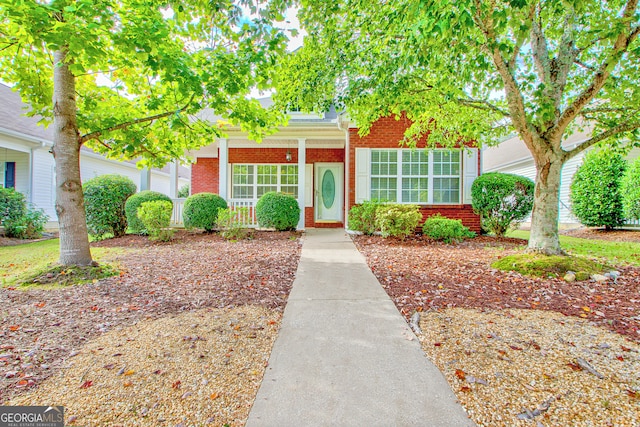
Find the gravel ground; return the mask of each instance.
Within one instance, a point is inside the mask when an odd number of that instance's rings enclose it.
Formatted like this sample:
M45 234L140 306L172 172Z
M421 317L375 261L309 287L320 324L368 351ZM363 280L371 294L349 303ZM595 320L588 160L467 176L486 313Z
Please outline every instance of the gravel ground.
M280 322L281 313L264 307L244 306L232 309L204 309L154 320L143 321L133 326L113 330L90 342L65 362L65 366L39 387L9 402L10 405L61 405L65 407L65 417L68 424L86 426L117 426L156 425L160 426L215 425L243 426L261 381Z
M279 311L283 309L295 276L300 250L301 239L298 233L255 233L253 239L233 243L211 234L179 232L171 243L150 243L146 237L134 236L104 241L96 245L131 249L119 257L118 262L122 271L121 275L84 286L73 286L53 290L0 288L0 405L40 385L70 361L73 355L97 338L116 330L135 325L142 321L159 319L206 308L227 309L248 305L263 307Z
M456 395L474 421L480 426L570 426L593 427L616 426L640 426L640 345L621 336L594 325L589 321L547 311L533 310L515 310L483 311L472 309L453 308L422 313L420 325L423 332L419 337L424 351L445 375Z

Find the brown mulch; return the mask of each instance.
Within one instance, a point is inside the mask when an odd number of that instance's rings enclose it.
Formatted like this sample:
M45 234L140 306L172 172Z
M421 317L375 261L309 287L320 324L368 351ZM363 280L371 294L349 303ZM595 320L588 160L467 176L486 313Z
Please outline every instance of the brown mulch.
M569 283L557 278L532 278L517 273L500 271L490 267L491 261L514 253L527 243L523 240L481 236L456 245L447 245L419 237L401 241L376 237L355 236L354 240L374 273L401 312L408 318L416 311L457 307L498 310L508 308L548 310L585 318L636 341L640 341L640 267L622 267L618 269L621 274L616 283L611 282L597 283L593 280Z
M625 242L633 242L640 243L640 229L625 229L607 230L600 228L578 228L561 231L561 234L577 238L594 239Z
M117 259L122 271L120 276L102 280L94 284L68 287L56 290L0 288L0 404L40 383L52 374L90 340L112 330L133 325L142 320L159 318L202 308L231 308L246 305L253 305L282 310L294 279L300 252L301 242L297 233L279 233L255 232L252 240L228 242L216 235L179 232L170 243L154 243L141 236L131 236L99 242L93 245L134 248Z

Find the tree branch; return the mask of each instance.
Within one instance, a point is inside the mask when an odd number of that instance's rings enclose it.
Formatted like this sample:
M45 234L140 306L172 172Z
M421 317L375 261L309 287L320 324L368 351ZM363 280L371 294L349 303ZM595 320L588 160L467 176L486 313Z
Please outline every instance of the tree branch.
M634 130L640 128L640 121L630 121L626 121L606 130L595 136L593 136L589 139L576 147L570 151L565 152L565 161L570 159L599 142L604 140L617 134Z
M508 63L510 70L514 70L517 64L517 59L524 44L526 40L527 34L523 33L520 37L517 38L514 46L514 50ZM535 15L536 4L537 3L533 2L530 8L527 18L527 22L533 22Z
M532 134L526 119L526 113L522 94L513 74L499 49L496 36L493 30L493 22L489 17L485 23L480 13L483 7L482 0L475 0L477 13L473 17L474 21L478 27L484 34L486 38L486 42L480 46L492 59L496 68L502 79L505 89L509 112L510 117L514 126L529 149L534 151Z
M182 111L187 108L194 98L195 94L191 96L191 97L184 107L177 110L168 111L166 112L143 118L135 119L131 121L121 123L108 128L92 132L84 135L80 137L80 144L84 144L88 140L99 138L103 133L127 128L133 125L150 122L160 119L164 118Z
M626 23L625 28L630 33L621 32L618 36L612 49L600 66L595 74L591 83L580 95L578 95L571 105L567 107L558 120L557 132L563 133L566 128L575 118L584 107L592 100L605 84L613 68L620 60L622 56L627 50L629 46L637 37L640 30L640 26L632 29L630 23L633 19L638 2L638 0L629 0L626 6L621 20Z
M469 99L459 98L455 101L462 105L481 110L490 111L495 112L505 117L510 117L510 114L506 111L505 111L493 104L485 100L479 100L468 98Z

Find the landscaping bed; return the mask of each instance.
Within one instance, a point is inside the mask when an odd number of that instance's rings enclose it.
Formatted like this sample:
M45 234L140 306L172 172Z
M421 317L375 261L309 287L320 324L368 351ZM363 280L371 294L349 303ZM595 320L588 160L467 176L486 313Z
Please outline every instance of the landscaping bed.
M121 353L128 366L140 362L132 354L147 351L155 354L166 344L175 349L188 344L213 354L222 343L231 340L259 341L263 344L254 352L239 351L248 344L238 343L229 360L242 353L263 367L277 330L280 316L295 276L301 246L299 233L254 233L251 240L229 242L216 235L180 231L170 243L154 243L141 236L131 236L99 242L92 245L123 248L115 260L121 270L120 275L86 285L44 290L33 287L24 290L13 287L0 288L0 304L3 308L0 320L0 405L20 396L20 402L47 405L53 402L39 400L40 386L49 377L61 375L70 381L65 387L77 386L81 392L109 393L101 377L114 373L101 367L115 363L114 371L122 368L113 354ZM168 378L176 378L171 385L183 378L188 378L184 386L192 386L194 379L207 363L217 364L215 357L205 354L205 363L159 366ZM172 330L161 322L190 313L208 319L217 319L220 331L189 329L190 324L211 325L213 321L184 320L185 330ZM124 386L125 378L117 375L117 383L136 404L123 412L139 419L144 402L135 402L134 392L139 385L131 373L131 386ZM202 377L209 383L204 388L212 404L217 404L211 395L217 393L233 401L233 386L224 385L230 376L219 374L221 379L220 391L214 391L216 378ZM146 413L162 414L167 421L173 420L159 395L158 402L150 402ZM43 390L43 396L54 397L56 392L55 378ZM237 366L229 375L244 384L246 379L239 375ZM164 329L170 335L168 345L156 332ZM74 397L70 394L68 399L55 400L58 404L70 405ZM184 388L178 399L189 391L195 397L200 391ZM144 377L151 374L144 369L131 368ZM231 422L237 414L219 424L221 417L216 418L215 425ZM92 419L79 417L77 423L82 426ZM253 399L246 396L239 399L240 406ZM259 382L260 371L253 374L251 382ZM78 372L86 370L83 381L78 383ZM176 397L176 390L169 386L168 395ZM220 334L220 342L205 334ZM80 387L87 381L94 381L90 387ZM129 341L122 335L137 337ZM225 356L234 345L229 344ZM147 329L155 333L142 333ZM248 391L255 394L257 388Z
M446 245L416 236L402 241L377 237L356 236L354 240L371 268L402 314L409 320L416 311L421 317L418 337L426 354L444 374L456 395L474 421L480 426L543 426L568 425L601 426L634 425L640 416L640 268L632 266L616 267L621 274L615 283L611 280L601 283L591 280L568 283L559 278L534 278L490 268L493 260L524 250L526 240L483 236L455 245Z

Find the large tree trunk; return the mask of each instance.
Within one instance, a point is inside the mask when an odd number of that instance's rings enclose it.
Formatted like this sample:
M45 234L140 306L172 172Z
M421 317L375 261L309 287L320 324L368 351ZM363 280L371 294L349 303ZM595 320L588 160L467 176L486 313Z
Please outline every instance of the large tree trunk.
M60 264L65 265L79 265L84 266L92 264L92 260L89 244L79 162L80 154L80 141L76 118L75 78L65 62L67 50L62 49L54 53L54 91L53 95L54 117L54 144L52 150L55 159L56 175L56 211L58 218L60 230Z
M534 203L531 222L531 230L528 248L532 251L544 253L550 255L563 253L560 247L558 232L558 224L559 192L563 162L559 157L555 156L554 157L536 161L537 173L536 178Z

